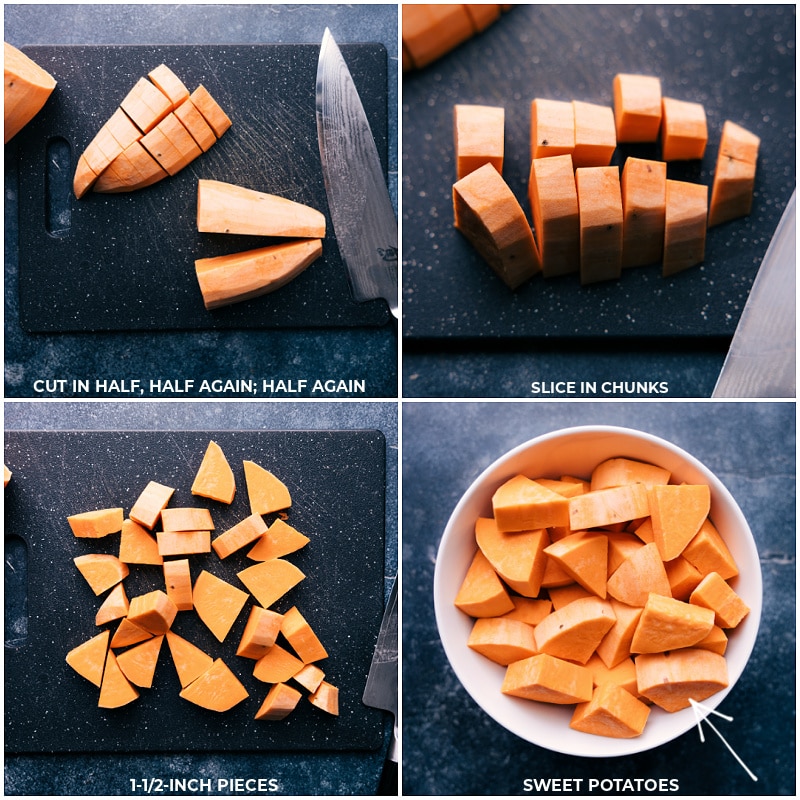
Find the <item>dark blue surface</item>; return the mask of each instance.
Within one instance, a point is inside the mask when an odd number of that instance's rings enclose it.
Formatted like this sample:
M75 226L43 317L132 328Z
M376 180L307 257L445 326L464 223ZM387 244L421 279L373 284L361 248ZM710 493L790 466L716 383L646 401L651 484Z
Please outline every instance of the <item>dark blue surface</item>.
M407 795L523 795L526 778L677 778L680 790L664 792L686 796L791 795L795 793L795 407L794 403L405 403L402 411L403 651L403 789ZM438 637L433 608L433 575L439 541L453 508L474 479L505 451L540 434L581 424L611 424L642 430L676 443L714 471L736 499L751 527L761 560L764 594L761 625L751 660L736 686L718 709L734 718L732 724L720 720L718 728L759 781L753 782L713 733L701 745L696 729L649 753L616 759L575 758L545 750L521 740L487 717L461 686L448 663Z
M134 753L119 755L19 756L5 758L5 795L107 795L146 794L141 788L132 792L130 780L182 778L210 779L215 786L218 778L276 778L279 788L269 794L300 795L372 795L378 785L390 729L387 716L384 747L375 752L347 753L261 753L195 754L187 751L151 757ZM397 412L395 403L117 403L9 403L5 404L5 429L10 430L249 430L381 430L386 440L387 475L386 516L386 598L397 570L397 442ZM197 791L193 794L221 794L217 792Z
M14 164L5 173L5 397L64 397L77 396L57 388L33 391L36 379L184 379L245 378L295 380L335 379L364 381L366 390L340 391L336 397L397 397L397 329L391 324L378 328L182 333L27 335L20 329L17 291L18 239ZM393 5L300 5L10 5L5 8L5 40L17 46L36 44L174 44L320 43L325 26L329 26L339 42L376 42L385 45L388 54L389 164L390 193L397 203L397 8ZM309 391L258 394L292 399L309 395ZM126 396L110 392L93 396Z

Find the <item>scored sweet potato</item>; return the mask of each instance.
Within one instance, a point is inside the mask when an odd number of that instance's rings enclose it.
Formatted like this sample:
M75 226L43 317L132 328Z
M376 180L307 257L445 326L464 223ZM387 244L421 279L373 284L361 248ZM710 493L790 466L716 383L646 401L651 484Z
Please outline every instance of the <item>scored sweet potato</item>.
M193 602L194 608L201 619L219 641L223 642L248 599L248 594L204 569L198 576L193 589Z
M196 276L206 309L210 310L256 298L280 289L305 271L322 253L322 241L318 239L304 239L264 247L233 254L195 260Z
M302 697L301 693L296 689L284 683L277 683L270 688L262 704L254 716L256 720L281 720L286 718L296 707Z
M198 183L197 200L197 228L199 232L302 238L307 239L324 239L326 230L326 218L321 212L304 204L275 195L216 180L199 179Z
M36 116L43 107L57 85L52 75L15 47L5 41L4 46L4 143L8 143L16 134Z
M229 710L249 696L247 690L222 659L218 657L208 669L180 692L180 697L199 706L213 711L224 712Z
M88 190L93 188L95 192L112 194L133 191L147 187L167 177L169 175L138 140L128 147L98 176L89 169L83 156L79 159L73 184L76 197L80 199Z
M234 475L229 463L221 447L215 441L210 441L207 447L191 488L191 493L196 496L200 496L215 500L230 505L233 501L236 490L236 484Z

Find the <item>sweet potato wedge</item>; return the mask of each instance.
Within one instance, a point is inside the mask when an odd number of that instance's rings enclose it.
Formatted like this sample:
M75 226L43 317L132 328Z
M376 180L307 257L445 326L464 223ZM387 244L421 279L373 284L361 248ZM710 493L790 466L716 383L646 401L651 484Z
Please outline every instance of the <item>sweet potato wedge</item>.
M126 705L139 697L139 693L123 673L119 666L114 651L108 650L98 703L98 707L111 709Z
M577 705L570 722L570 727L576 730L591 734L615 738L635 738L643 732L651 709L644 703L637 699L624 689L608 682L596 688L590 701Z
M73 648L67 653L66 662L76 672L99 688L101 684L109 645L110 632L106 630Z
M119 556L120 560L128 564L146 564L159 565L163 563L163 558L159 552L157 539L139 524L131 519L126 519L123 523L120 539Z
M494 617L510 611L514 608L514 604L507 590L488 560L478 548L456 595L454 603L460 610L472 617Z
M509 664L506 670L501 690L505 694L542 702L546 702L563 705L590 701L592 695L593 684L591 671L585 667L544 653L538 654Z
M110 592L96 613L95 624L100 626L112 621L123 618L127 615L129 608L129 603L123 583L118 583Z
M164 634L152 638L124 651L116 656L118 666L127 679L135 686L142 688L151 688L160 651L164 638Z
M287 681L299 672L304 666L302 661L279 644L275 644L267 650L265 654L256 661L253 672L254 678L267 683L277 683Z
M264 608L268 608L304 579L305 575L300 569L290 562L278 558L258 563L237 573L238 577L254 597Z
M264 561L288 555L301 549L309 543L310 539L280 518L277 518L249 551L246 557L256 561Z
M709 227L748 215L751 211L760 138L730 120L726 120L723 126L712 186L708 222Z
M166 486L155 481L149 481L147 485L132 506L129 515L131 520L152 531L161 517L162 512L168 504L174 492L174 488Z
M191 493L196 496L200 496L215 500L229 505L233 502L236 490L236 484L234 475L229 463L220 445L211 440L208 445L191 487Z
M129 573L127 565L123 563L114 555L93 553L76 557L73 561L95 594L99 595L122 581Z
M208 669L180 692L180 697L199 706L213 711L224 712L229 710L249 696L247 690L222 659L218 657Z
M286 640L304 664L316 662L328 658L327 651L309 623L297 608L293 606L283 614L280 630Z
M580 531L557 541L546 547L544 552L558 563L561 568L583 587L601 599L605 599L608 574L608 538L604 533L595 531Z
M124 517L124 513L122 507L117 507L84 512L66 517L74 535L79 538L101 538L121 531Z
M138 140L126 148L98 177L94 173L85 174L88 167L83 156L80 157L73 186L76 197L80 199L90 188L99 193L119 193L133 191L147 187L167 177L169 175Z
M292 679L298 683L309 692L314 692L319 686L325 678L325 674L316 664L306 664L301 670L292 676Z
M162 590L156 590L131 598L127 620L155 635L165 634L170 628L177 614L178 609L173 601Z
M269 649L274 645L281 628L283 616L277 612L254 605L251 610L236 652L238 656L257 660L266 654Z
M699 607L673 598L651 593L641 613L631 644L631 653L653 653L691 647L695 645L710 633L714 624L714 612L708 608Z
M218 641L223 642L248 599L248 594L204 569L198 576L193 589L193 604L198 615L214 635Z
M705 576L701 582L691 593L689 602L693 605L708 609L714 613L714 624L722 629L728 629L735 628L747 615L750 609L742 599L722 578L718 573L712 572Z
M263 515L291 508L291 494L287 486L271 472L253 461L245 460L243 463L249 502L252 514Z
M535 655L538 651L535 643L533 626L520 621L499 617L476 619L467 642L467 646L498 664L505 666L515 661Z
M212 666L213 658L198 647L172 631L166 632L166 638L181 687L185 688Z
M639 549L624 562L618 568L609 578L607 585L608 595L629 606L644 607L651 591L671 598L671 588L664 565L657 547L653 542Z
M285 719L295 708L303 695L296 689L284 683L277 683L270 688L265 699L255 715L255 719L272 721Z
M262 516L258 514L251 514L213 540L210 545L221 559L226 558L233 553L257 540L267 532L268 528Z
M309 695L309 701L316 707L334 716L339 716L339 692L338 687L324 680L323 680L315 691Z
M151 638L153 634L126 618L123 618L120 623L111 640L110 647L115 649L129 646Z
M562 495L523 475L516 475L499 486L492 496L492 506L494 518L499 531L513 531L532 530L569 524L569 500Z
M683 485L655 486L649 492L649 504L655 542L663 561L669 561L679 556L690 541L694 538L707 518L710 510L710 488L706 485Z
M43 107L55 88L57 83L53 76L18 49L6 42L4 46L4 143L8 143L16 134L36 116Z
M612 606L608 602L595 597L591 597L577 600L554 612L537 625L534 631L537 651L585 665L615 621L615 617Z

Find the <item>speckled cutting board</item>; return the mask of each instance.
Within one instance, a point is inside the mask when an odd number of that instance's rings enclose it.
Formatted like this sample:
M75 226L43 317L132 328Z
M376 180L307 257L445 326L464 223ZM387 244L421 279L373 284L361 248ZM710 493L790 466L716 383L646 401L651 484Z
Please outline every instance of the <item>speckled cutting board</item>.
M23 50L59 82L43 110L12 142L19 154L19 275L21 324L28 332L43 332L371 326L387 323L390 314L383 301L354 302L328 213L316 134L315 83L319 46L278 44L244 46L34 46ZM77 201L70 188L77 158L138 79L163 61L193 90L203 83L234 123L215 145L175 176L133 193L107 195L92 193ZM272 294L210 312L205 310L194 272L195 259L242 251L276 242L267 238L198 233L196 227L196 190L198 178L220 180L283 196L321 210L329 220L322 256L294 281ZM386 169L387 145L387 55L381 44L352 44L341 47L358 88Z
M563 5L516 5L494 25L422 71L403 75L403 282L404 336L411 338L528 337L580 338L731 337L755 276L795 183L795 6L689 6ZM668 177L711 184L722 123L729 118L762 137L752 215L710 230L703 266L663 280L658 265L625 271L621 280L581 288L576 275L544 280L538 276L514 293L507 289L453 227L451 189L455 172L452 137L452 107L457 103L500 105L506 108L505 177L528 215L529 123L531 99L538 97L612 104L612 79L617 72L647 73L661 77L663 95L704 103L710 139L703 162L669 165ZM657 145L619 148L613 163L621 165L623 156L660 157Z
M380 431L126 432L7 432L4 461L14 473L5 495L6 572L5 743L7 752L142 752L367 750L377 748L382 740L382 714L361 701L383 611L385 467L385 441ZM305 696L290 717L280 722L259 722L253 718L270 687L252 677L253 661L234 655L253 601L248 602L222 645L192 611L179 612L172 629L212 655L223 658L251 695L227 713L214 713L183 700L169 649L164 641L152 689L142 689L136 702L113 711L97 708L99 690L65 664L66 652L99 632L93 617L105 594L97 599L71 560L89 552L118 553L119 534L97 540L75 539L65 518L71 513L120 505L127 511L150 479L176 488L170 505L210 507L218 534L250 514L241 461L252 460L275 473L289 487L293 502L286 520L311 539L308 546L286 558L302 570L307 577L272 607L281 612L295 604L312 625L330 655L318 664L340 691L340 717L331 716L312 706ZM221 444L237 479L237 494L231 507L190 495L191 483L210 438ZM189 556L193 581L203 568L244 590L235 573L252 564L244 549L221 561L215 554ZM164 586L159 566L132 565L125 585L129 597Z

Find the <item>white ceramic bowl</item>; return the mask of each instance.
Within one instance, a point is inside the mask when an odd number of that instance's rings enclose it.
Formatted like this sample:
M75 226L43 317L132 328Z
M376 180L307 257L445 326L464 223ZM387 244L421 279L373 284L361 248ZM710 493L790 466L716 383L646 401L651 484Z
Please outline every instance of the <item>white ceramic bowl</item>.
M708 708L715 708L733 687L746 666L756 638L762 608L762 582L758 552L746 519L728 490L708 468L679 447L657 437L625 428L606 426L588 426L560 430L536 438L513 449L489 466L466 491L451 515L439 546L434 577L434 596L437 625L446 654L457 677L476 703L496 722L523 739L550 750L576 756L593 757L621 756L648 750L672 740L697 725L692 708L670 714L653 705L643 735L632 739L615 739L578 732L568 727L574 706L559 706L502 695L500 689L506 669L466 647L473 620L452 604L476 549L473 526L478 515L491 516L491 497L499 485L520 472L532 477L557 477L568 474L587 478L596 464L610 457L627 457L660 465L672 472L674 482L705 483L711 487L711 517L735 559L741 574L730 583L750 609L750 613L731 634L726 654L730 686L701 702Z

